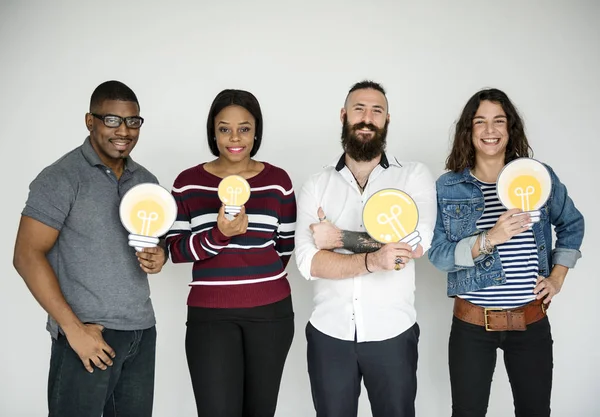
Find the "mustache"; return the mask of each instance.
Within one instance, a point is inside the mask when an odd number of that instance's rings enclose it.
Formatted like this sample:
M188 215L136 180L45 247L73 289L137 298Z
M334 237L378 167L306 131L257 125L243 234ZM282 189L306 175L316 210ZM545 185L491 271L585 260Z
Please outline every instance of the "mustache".
M352 126L352 130L355 131L360 130L366 128L372 131L377 131L378 129L374 124L370 123L361 122Z

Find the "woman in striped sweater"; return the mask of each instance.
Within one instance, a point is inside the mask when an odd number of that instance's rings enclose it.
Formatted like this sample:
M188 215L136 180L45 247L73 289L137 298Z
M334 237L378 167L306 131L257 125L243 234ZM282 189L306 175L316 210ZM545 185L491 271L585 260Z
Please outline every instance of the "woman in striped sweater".
M467 103L457 124L452 150L445 165L449 171L437 180L438 216L429 258L436 267L448 273L448 295L455 297L454 314L449 344L449 356L453 417L482 417L486 414L498 347L504 350L504 360L512 389L516 416L549 416L553 361L551 332L546 312L551 299L560 291L568 270L573 267L581 255L579 249L584 235L584 220L553 170L547 166L552 182L550 197L542 208L539 222L531 223L530 215L517 209L506 210L500 202L496 190L497 178L505 164L517 158L532 156L519 113L504 92L496 89L478 91ZM552 225L556 233L556 242L552 251Z
M262 142L263 122L259 103L251 93L239 90L224 90L214 99L207 121L207 136L210 150L218 158L185 170L176 178L172 191L178 206L177 220L166 238L172 262L193 262L191 287L188 299L188 314L186 340L186 353L199 416L216 417L265 417L274 415L283 368L294 334L294 318L289 284L285 270L294 247L296 205L291 180L285 171L268 163L253 159ZM229 220L217 193L219 182L228 175L239 175L247 180L251 188L251 197L235 218Z

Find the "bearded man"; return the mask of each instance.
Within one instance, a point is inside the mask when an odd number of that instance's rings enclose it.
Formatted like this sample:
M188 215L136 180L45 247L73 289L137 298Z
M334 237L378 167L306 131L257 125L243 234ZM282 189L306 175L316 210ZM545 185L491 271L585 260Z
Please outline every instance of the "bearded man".
M306 328L308 368L314 404L318 417L356 417L358 410L358 400L363 379L369 397L373 417L411 417L415 415L416 379L419 331L414 304L415 270L413 259L421 257L429 248L436 219L436 197L434 180L426 166L418 162L401 162L386 151L386 141L390 117L385 91L381 85L372 81L361 81L350 89L341 112L343 154L322 171L310 177L303 187L299 196L296 235L296 261L301 274L314 284L314 309ZM385 188L399 189L409 194L416 202L419 212L418 230L422 240L413 252L409 244L401 242L381 244L371 239L365 230L362 218L363 207L371 195Z

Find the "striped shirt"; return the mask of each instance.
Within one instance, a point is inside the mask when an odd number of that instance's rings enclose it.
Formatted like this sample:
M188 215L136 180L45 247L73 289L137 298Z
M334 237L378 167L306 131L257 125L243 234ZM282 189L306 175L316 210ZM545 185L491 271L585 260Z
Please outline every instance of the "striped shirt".
M539 269L537 248L532 230L529 229L511 238L508 242L496 245L506 277L506 284L490 287L460 295L460 297L480 306L486 307L509 308L515 308L526 304L535 299L533 292L536 284ZM477 180L477 184L483 192L485 204L483 215L476 223L478 230L489 230L495 225L499 217L508 210L500 203L497 195L495 183L487 183Z
M183 171L175 180L172 191L178 207L177 219L167 236L167 243L173 263L193 262L191 287L188 302L188 306L216 308L244 308L270 304L281 300L290 295L290 287L285 270L294 248L294 237L296 217L296 202L291 180L284 170L264 162L264 169L257 175L248 179L251 189L251 196L245 206L248 217L247 233L229 238L222 234L217 225L217 215L221 204L217 192L221 179L205 170L202 164Z

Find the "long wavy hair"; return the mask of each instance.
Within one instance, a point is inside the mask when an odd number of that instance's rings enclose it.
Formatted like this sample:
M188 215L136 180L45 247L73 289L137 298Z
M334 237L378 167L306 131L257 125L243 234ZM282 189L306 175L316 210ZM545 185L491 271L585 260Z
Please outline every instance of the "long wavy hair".
M497 89L486 89L478 92L471 97L466 104L458 121L457 122L451 151L446 161L446 169L455 172L460 172L468 167L472 169L475 165L475 150L472 138L472 121L482 101L489 101L500 104L507 116L508 130L509 137L505 154L505 164L520 157L533 157L533 151L528 142L524 129L523 122L516 108L504 92Z

